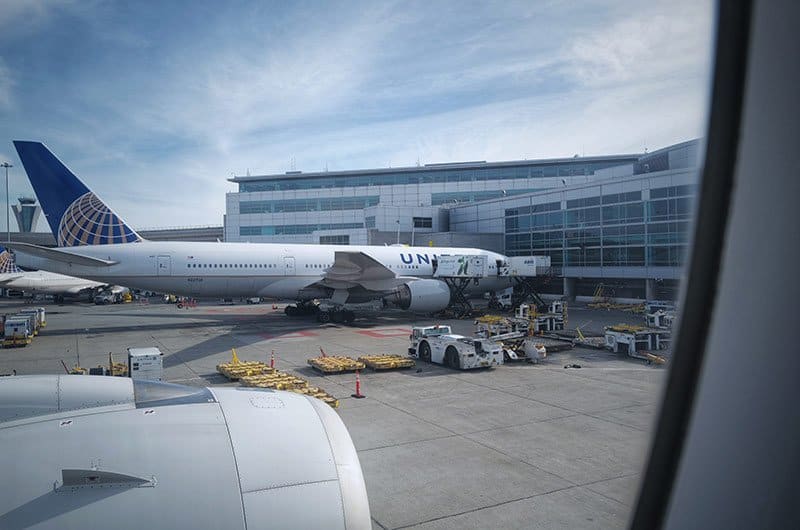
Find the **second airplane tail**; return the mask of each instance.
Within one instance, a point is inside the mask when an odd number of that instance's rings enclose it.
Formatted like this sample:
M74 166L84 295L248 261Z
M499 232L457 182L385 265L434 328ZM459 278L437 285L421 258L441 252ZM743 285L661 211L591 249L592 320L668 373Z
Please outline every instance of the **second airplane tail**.
M0 247L0 274L20 273L22 272L16 264L14 257L9 250L1 246Z
M141 241L141 237L91 191L41 142L15 141L13 142L40 203L59 247L126 243Z

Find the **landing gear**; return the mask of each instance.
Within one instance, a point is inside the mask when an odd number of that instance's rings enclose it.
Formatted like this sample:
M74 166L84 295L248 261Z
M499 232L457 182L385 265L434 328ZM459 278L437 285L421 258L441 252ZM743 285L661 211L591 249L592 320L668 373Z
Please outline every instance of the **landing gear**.
M54 295L54 302L57 304L63 304L64 302L64 296L62 295Z
M355 314L353 311L337 307L329 307L321 308L317 302L301 302L295 305L289 305L285 307L284 312L288 317L316 316L317 321L321 323L328 323L330 322L351 324L355 319Z
M319 307L316 303L310 302L301 302L296 305L287 305L284 310L285 314L291 317L306 316L313 315L319 312Z
M318 322L323 323L335 322L336 323L345 323L347 324L352 323L355 319L355 315L353 311L335 308L328 310L318 310L317 317Z

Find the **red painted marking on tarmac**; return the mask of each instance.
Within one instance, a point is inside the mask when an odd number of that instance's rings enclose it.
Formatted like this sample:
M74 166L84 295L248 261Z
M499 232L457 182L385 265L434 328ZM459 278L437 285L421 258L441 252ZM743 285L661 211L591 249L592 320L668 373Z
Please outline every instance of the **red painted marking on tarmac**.
M299 331L291 332L283 334L274 335L266 333L262 333L257 335L265 339L273 339L296 338L314 337L318 335L315 332L306 330L301 330Z
M384 328L386 329L372 330L365 330L355 331L357 333L368 336L374 338L405 337L411 334L411 330L408 328Z
M236 314L247 315L262 314L266 315L271 313L271 311L263 308L253 308L235 307L230 308L214 309L204 309L202 313L209 314Z

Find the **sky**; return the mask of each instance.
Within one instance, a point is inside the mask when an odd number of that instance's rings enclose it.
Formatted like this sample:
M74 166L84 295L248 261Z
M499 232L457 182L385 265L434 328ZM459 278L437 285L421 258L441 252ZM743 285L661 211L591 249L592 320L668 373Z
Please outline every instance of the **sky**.
M226 193L237 190L227 179L235 175L388 167L473 160L492 161L643 152L704 135L713 35L713 12L710 1L564 1L278 2L259 1L123 2L96 0L0 0L0 160L14 164L9 173L12 200L33 192L11 142L16 139L42 141L99 196L135 228L222 224ZM37 229L48 230L42 219Z

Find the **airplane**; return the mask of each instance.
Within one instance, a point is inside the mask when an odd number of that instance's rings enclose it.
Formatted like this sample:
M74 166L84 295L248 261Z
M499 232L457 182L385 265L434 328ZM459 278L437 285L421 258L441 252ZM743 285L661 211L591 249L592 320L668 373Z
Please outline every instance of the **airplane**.
M50 248L16 242L6 244L18 254L17 261L24 266L147 290L199 297L254 297L297 300L297 304L287 306L285 312L290 316L315 312L320 322L336 321L351 322L356 315L344 305L378 301L413 312L430 313L444 309L450 304L451 292L446 282L433 277L439 255L487 256L490 276L470 285L465 292L477 294L505 289L512 285L510 277L500 274L507 258L499 253L473 248L450 248L287 244L228 242L158 242L145 240L93 193L43 143L30 141L13 142L60 248ZM326 304L317 308L313 300L325 300Z
M0 287L36 294L44 294L53 295L55 303L62 303L66 297L91 296L101 291L109 290L113 293L122 292L124 288L117 286L110 286L106 283L88 280L40 270L34 271L23 271L17 266L13 255L6 249L0 246Z

